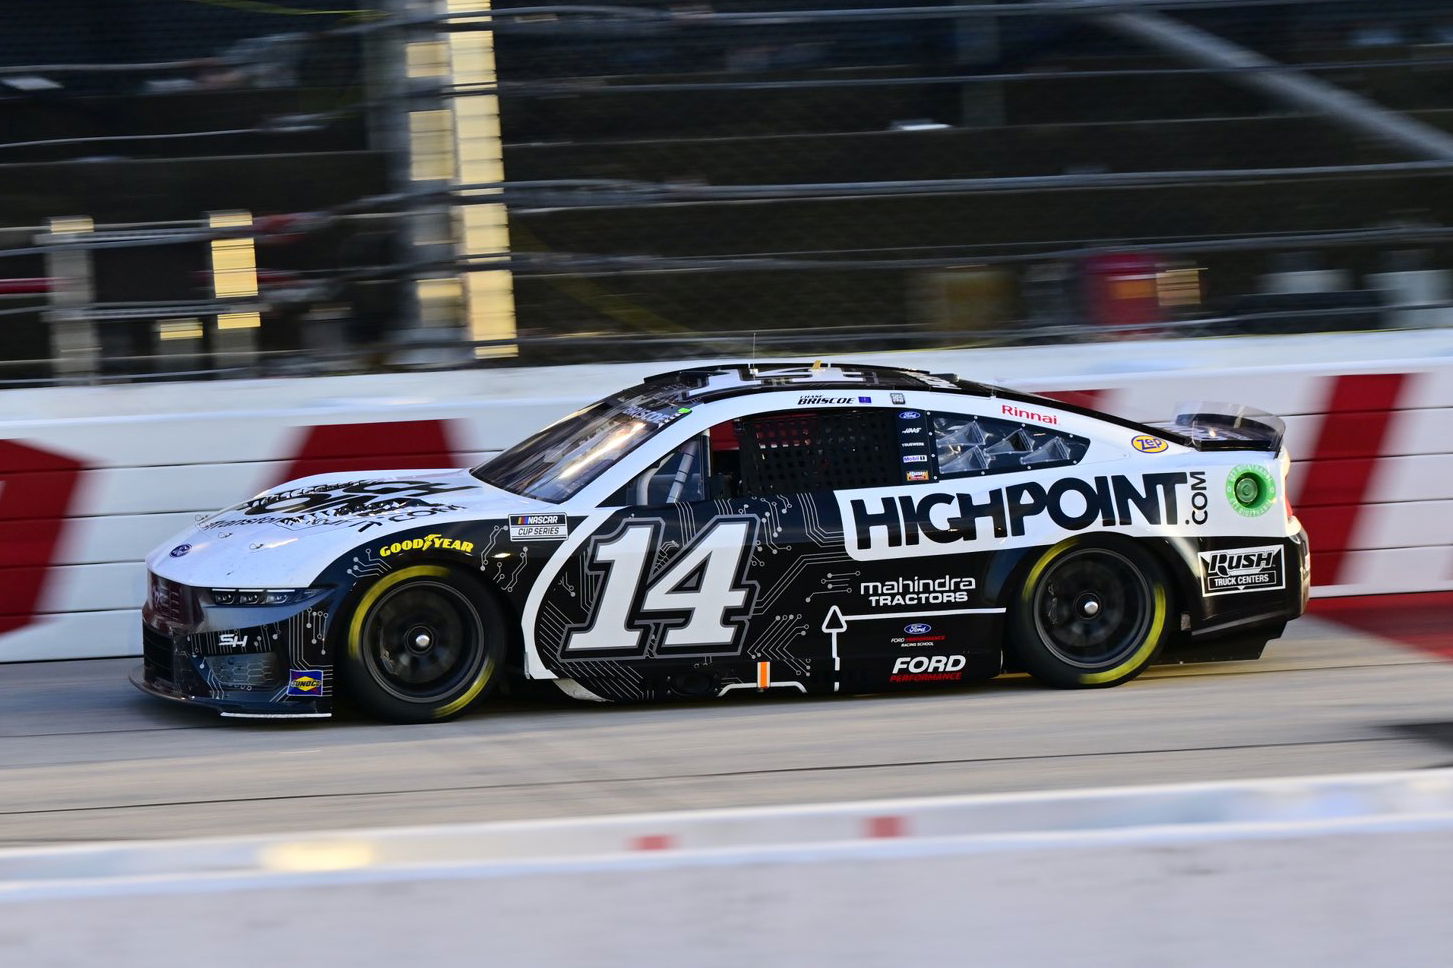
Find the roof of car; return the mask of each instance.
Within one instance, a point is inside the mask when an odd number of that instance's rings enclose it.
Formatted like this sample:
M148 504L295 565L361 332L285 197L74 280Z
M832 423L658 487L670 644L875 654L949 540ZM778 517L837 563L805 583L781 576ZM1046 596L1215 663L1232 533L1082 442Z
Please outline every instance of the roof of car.
M991 384L960 379L954 375L905 368L817 361L801 362L731 363L689 368L648 376L641 388L661 399L677 406L691 406L725 398L770 391L922 390L1000 399L1085 415L1139 432L1156 434L1184 442L1171 428L1150 426L1068 401Z
M952 374L933 374L926 371L890 367L817 361L728 364L696 367L663 373L647 378L645 384L652 392L678 403L699 403L752 393L785 390L815 391L826 390L931 390L989 396L1011 393L1001 388L960 380Z

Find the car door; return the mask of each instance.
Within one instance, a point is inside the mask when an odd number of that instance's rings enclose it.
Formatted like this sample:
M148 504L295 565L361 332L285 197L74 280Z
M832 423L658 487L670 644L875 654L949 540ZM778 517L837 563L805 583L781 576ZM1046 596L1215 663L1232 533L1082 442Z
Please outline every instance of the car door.
M602 503L613 509L578 547L546 592L538 613L534 645L547 667L560 676L598 683L614 699L670 694L719 694L739 689L831 691L839 685L854 638L823 630L829 602L857 591L858 568L846 553L832 488L836 482L865 486L890 484L902 478L894 411L884 408L795 408L752 414L720 422L658 458Z

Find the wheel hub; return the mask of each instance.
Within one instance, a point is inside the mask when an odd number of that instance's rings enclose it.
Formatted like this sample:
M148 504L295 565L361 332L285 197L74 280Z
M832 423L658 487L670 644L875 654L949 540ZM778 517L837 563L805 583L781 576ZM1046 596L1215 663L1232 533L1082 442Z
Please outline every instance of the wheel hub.
M417 655L421 655L427 652L432 648L434 641L434 636L431 630L425 627L415 627L405 634L405 646L408 651Z
M1076 611L1079 617L1086 619L1092 619L1099 615L1103 609L1098 596L1092 593L1082 594L1076 604Z

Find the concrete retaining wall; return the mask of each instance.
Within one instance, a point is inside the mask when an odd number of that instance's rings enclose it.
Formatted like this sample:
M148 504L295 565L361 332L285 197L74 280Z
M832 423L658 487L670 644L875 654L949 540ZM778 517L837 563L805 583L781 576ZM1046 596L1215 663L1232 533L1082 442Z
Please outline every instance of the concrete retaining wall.
M510 370L5 391L0 400L0 661L139 653L138 607L143 597L142 555L196 517L304 473L469 464L582 404L672 364L625 364ZM1151 342L854 356L854 360L918 367L1057 394L1138 419L1164 419L1184 400L1226 400L1248 403L1285 416L1294 459L1292 502L1313 537L1315 595L1339 595L1453 589L1453 331Z
M1122 966L1444 964L1453 933L1444 903L1453 882L1453 770L1416 773L657 815L575 821L0 852L0 935L9 964L253 965L263 956L391 968L423 959L524 965L737 966L744 963L856 966L922 964Z

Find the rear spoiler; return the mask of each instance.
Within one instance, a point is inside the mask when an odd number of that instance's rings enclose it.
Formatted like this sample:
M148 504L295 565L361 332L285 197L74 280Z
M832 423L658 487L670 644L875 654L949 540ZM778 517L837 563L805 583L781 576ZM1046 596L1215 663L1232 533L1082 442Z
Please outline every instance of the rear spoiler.
M1285 424L1279 417L1242 405L1207 402L1181 405L1173 421L1147 424L1163 436L1176 443L1203 451L1279 451L1285 434Z

